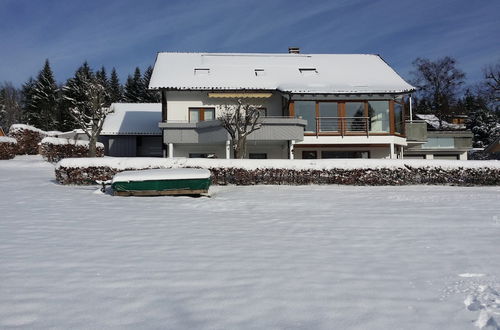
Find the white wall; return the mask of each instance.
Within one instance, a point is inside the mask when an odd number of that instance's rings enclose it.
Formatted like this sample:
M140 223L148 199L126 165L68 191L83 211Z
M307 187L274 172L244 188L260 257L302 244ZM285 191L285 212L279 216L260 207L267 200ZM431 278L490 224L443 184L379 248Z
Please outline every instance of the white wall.
M208 92L188 91L169 91L167 94L167 101L168 121L189 121L188 110L191 107L214 107L216 111L216 117L220 115L224 105L232 104L236 104L236 100L232 99L218 98L208 98ZM275 93L269 98L263 99L243 99L243 101L261 107L265 107L267 110L267 116L282 116L281 96L277 93Z

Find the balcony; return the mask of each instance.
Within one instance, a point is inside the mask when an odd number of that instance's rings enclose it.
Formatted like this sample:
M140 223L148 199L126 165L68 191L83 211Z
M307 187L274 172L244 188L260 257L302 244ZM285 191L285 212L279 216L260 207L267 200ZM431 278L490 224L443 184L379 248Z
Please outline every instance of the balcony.
M316 136L320 135L322 133L336 133L342 136L347 135L364 135L369 136L370 126L370 117L316 117Z
M407 142L410 143L425 143L427 140L427 124L425 121L421 120L415 120L411 121L406 121L405 123Z
M194 123L183 121L174 121L160 122L159 127L163 129L164 143L219 143L224 142L230 139L229 135L218 120L211 120L209 121L202 121ZM290 141L288 140L303 141L304 129L307 123L304 119L285 117L264 117L260 119L262 127L248 136L248 141Z

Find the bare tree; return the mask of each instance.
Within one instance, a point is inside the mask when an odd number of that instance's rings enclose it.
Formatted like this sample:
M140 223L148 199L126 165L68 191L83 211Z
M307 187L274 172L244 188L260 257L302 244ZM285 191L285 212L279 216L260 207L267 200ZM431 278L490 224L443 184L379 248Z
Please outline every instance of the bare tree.
M89 76L81 75L79 78L81 83L75 84L69 84L63 87L65 94L64 98L69 101L71 105L70 109L70 113L78 125L85 133L89 139L89 157L96 157L96 144L106 116L113 111L109 107L108 101L109 97L105 87L93 74ZM77 99L70 96L69 95L86 95L81 99Z
M484 80L481 87L482 92L483 96L487 99L488 103L492 106L493 110L498 111L500 110L500 62L493 65L489 65L483 70L484 74Z
M441 122L444 116L450 112L450 107L456 100L456 96L460 88L464 83L465 73L456 67L456 60L451 57L446 57L433 61L423 58L417 58L413 63L416 70L411 72L413 76L412 83L419 88L420 100L429 104L431 108L431 112L435 113Z
M22 113L22 109L20 104L21 100L21 96L20 91L13 86L11 82L6 82L0 86L0 126L6 131L12 124L17 123L21 119Z
M258 106L243 103L241 100L237 100L237 104L233 105L226 105L222 111L221 115L217 118L230 135L232 140L233 156L237 159L245 158L247 146L247 137L253 132L261 128L262 124L260 120L260 112Z

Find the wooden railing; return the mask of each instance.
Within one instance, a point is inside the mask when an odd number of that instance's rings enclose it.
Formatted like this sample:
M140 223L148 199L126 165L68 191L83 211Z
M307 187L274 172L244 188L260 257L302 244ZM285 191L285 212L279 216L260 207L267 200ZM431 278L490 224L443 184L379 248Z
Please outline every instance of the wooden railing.
M338 133L343 136L349 133L364 133L368 138L370 127L370 117L316 117L316 133L317 137L320 133Z

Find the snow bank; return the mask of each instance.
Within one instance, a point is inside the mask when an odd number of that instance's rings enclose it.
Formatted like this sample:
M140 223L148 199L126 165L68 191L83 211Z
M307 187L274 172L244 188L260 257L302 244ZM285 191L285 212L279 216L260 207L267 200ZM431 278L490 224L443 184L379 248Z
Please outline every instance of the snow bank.
M428 184L481 185L500 185L500 161L402 160L356 159L312 160L244 160L176 158L171 159L155 158L120 158L106 157L104 158L64 159L56 165L56 177L59 182L65 184L91 184L99 180L110 180L116 173L128 170L163 169L170 168L203 168L211 171L213 184L223 184L251 185L258 184L290 184L294 185L311 184L383 185Z
M190 179L205 179L210 178L211 174L209 170L203 169L181 168L176 169L154 169L150 170L128 171L121 172L117 174L113 177L112 183L119 182L147 181L152 180L167 180Z
M4 136L0 136L0 143L8 143L17 144L17 140L14 138Z
M62 138L51 137L47 137L43 139L42 138L41 144L63 145L71 145L84 146L88 148L89 144L89 141L83 140L77 140ZM104 148L104 144L97 142L96 145L97 147Z
M11 134L18 131L28 130L39 133L43 135L47 135L47 132L44 131L33 126L32 126L25 124L14 124L10 126L9 130L9 134Z

